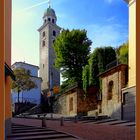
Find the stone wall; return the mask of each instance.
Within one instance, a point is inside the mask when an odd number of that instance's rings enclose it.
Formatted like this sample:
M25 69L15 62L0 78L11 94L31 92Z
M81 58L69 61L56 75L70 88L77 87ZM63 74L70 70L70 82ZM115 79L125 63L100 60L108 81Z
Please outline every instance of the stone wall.
M121 107L120 109L121 103L120 101L121 97L121 84L120 86L121 80L121 72L117 72L107 77L104 77L102 80L102 114L112 116L112 117L120 119L121 118L120 114L121 116ZM114 83L112 93L112 99L110 100L108 100L108 84L110 80L111 82L111 79Z
M64 95L60 95L62 96L57 97L57 99L54 104L54 113L63 114L67 115L66 114L66 96Z
M74 92L70 92L62 95L58 97L57 102L55 105L55 109L56 111L54 112L67 116L73 116L77 114L77 93L76 91ZM70 101L72 98L72 103L70 103Z
M67 91L66 91L61 95L58 97L54 107L55 109L55 113L57 113L67 116L74 116L79 114L80 112L80 114L84 112L84 113L87 112L87 108L88 109L86 100L84 100L84 96L83 92L84 92L83 90L77 87L75 87L71 89Z
M102 112L101 114L103 115L107 115L113 118L120 119L121 119L122 115L122 95L121 90L126 84L126 70L128 68L124 65L125 66L122 65L118 66L111 72L109 70L102 78L102 102L101 104ZM109 83L111 82L112 80L112 86L110 87Z

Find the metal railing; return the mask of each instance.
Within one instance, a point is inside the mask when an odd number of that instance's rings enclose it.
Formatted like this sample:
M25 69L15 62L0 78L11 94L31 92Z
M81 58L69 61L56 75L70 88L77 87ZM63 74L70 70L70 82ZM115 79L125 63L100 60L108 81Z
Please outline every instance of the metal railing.
M19 97L19 102L22 103L29 103L27 102L31 103L35 103L36 105L37 101L35 98L29 98ZM17 103L18 102L18 98L16 96L13 100L14 103Z
M106 70L111 69L111 68L119 65L120 64L122 63L118 60L120 59L117 59L113 61L106 65Z

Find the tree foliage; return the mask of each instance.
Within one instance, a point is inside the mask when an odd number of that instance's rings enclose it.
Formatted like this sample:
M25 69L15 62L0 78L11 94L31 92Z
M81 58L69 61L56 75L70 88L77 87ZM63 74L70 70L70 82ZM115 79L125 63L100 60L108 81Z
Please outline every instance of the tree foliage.
M23 68L17 68L12 71L14 72L16 79L16 81L12 81L12 89L18 93L18 103L19 101L19 93L22 91L28 90L26 91L28 91L32 89L37 87L37 86L33 80L31 78L30 71Z
M83 70L82 79L84 81L83 84L83 88L86 93L86 91L89 85L88 83L89 79L89 65L86 65Z
M74 82L82 82L82 72L83 68L88 62L88 61L90 50L91 41L88 39L86 33L88 33L84 30L74 30L74 29L71 31L67 30L63 30L59 36L56 39L53 46L56 54L55 65L56 68L60 69L62 76L66 81L64 83L67 85L71 83L71 81Z
M90 86L100 86L101 84L101 82L98 76L98 74L99 74L105 71L106 69L106 65L116 59L116 56L115 49L109 46L110 47L104 47L96 48L90 56L88 63L89 68L89 72L85 71L85 70L87 66L84 68L83 73L83 77L87 77L85 78L83 78L83 88L86 89ZM88 82L87 80L88 77ZM86 75L87 74L89 75Z
M118 58L119 56L119 61L124 64L128 64L128 42L127 42L123 44L117 49Z

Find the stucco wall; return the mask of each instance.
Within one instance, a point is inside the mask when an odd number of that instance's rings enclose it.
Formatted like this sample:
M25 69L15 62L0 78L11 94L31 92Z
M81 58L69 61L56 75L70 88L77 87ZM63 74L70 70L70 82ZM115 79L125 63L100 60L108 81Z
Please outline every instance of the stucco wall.
M136 1L134 0L130 0L129 3L129 87L137 85L136 84Z
M40 104L41 100L41 83L42 81L40 77L38 77L38 69L40 69L36 66L29 64L21 62L17 62L11 66L14 68L24 68L28 70L30 70L31 74L32 77L33 75L32 80L36 83L37 87L37 88L32 89L29 91L25 91L21 92L19 96L20 100L21 103L23 98L23 101L28 101L32 103ZM17 99L18 95L13 89L12 94L12 103L18 102L17 101Z
M24 101L28 102L28 101L32 103L39 104L40 104L41 100L41 79L39 78L34 78L36 77L32 78L35 83L36 83L37 87L37 88L32 89L29 91L25 91L21 92L19 96L20 100L21 103L23 99L23 102L26 102ZM16 92L12 91L12 103L16 103L18 99L18 94Z

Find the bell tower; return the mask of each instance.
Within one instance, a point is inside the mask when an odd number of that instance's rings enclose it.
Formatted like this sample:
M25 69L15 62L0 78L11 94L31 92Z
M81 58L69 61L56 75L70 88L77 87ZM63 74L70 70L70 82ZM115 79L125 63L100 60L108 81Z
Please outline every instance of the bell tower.
M60 86L60 73L54 66L54 62L56 57L55 54L53 47L53 42L54 42L56 37L59 35L61 28L56 24L57 20L57 18L55 12L51 7L49 1L49 6L44 13L43 18L43 25L38 29L39 33L40 43L39 47L40 53L40 70L39 74L43 81L41 86L42 90L49 90L55 86Z

